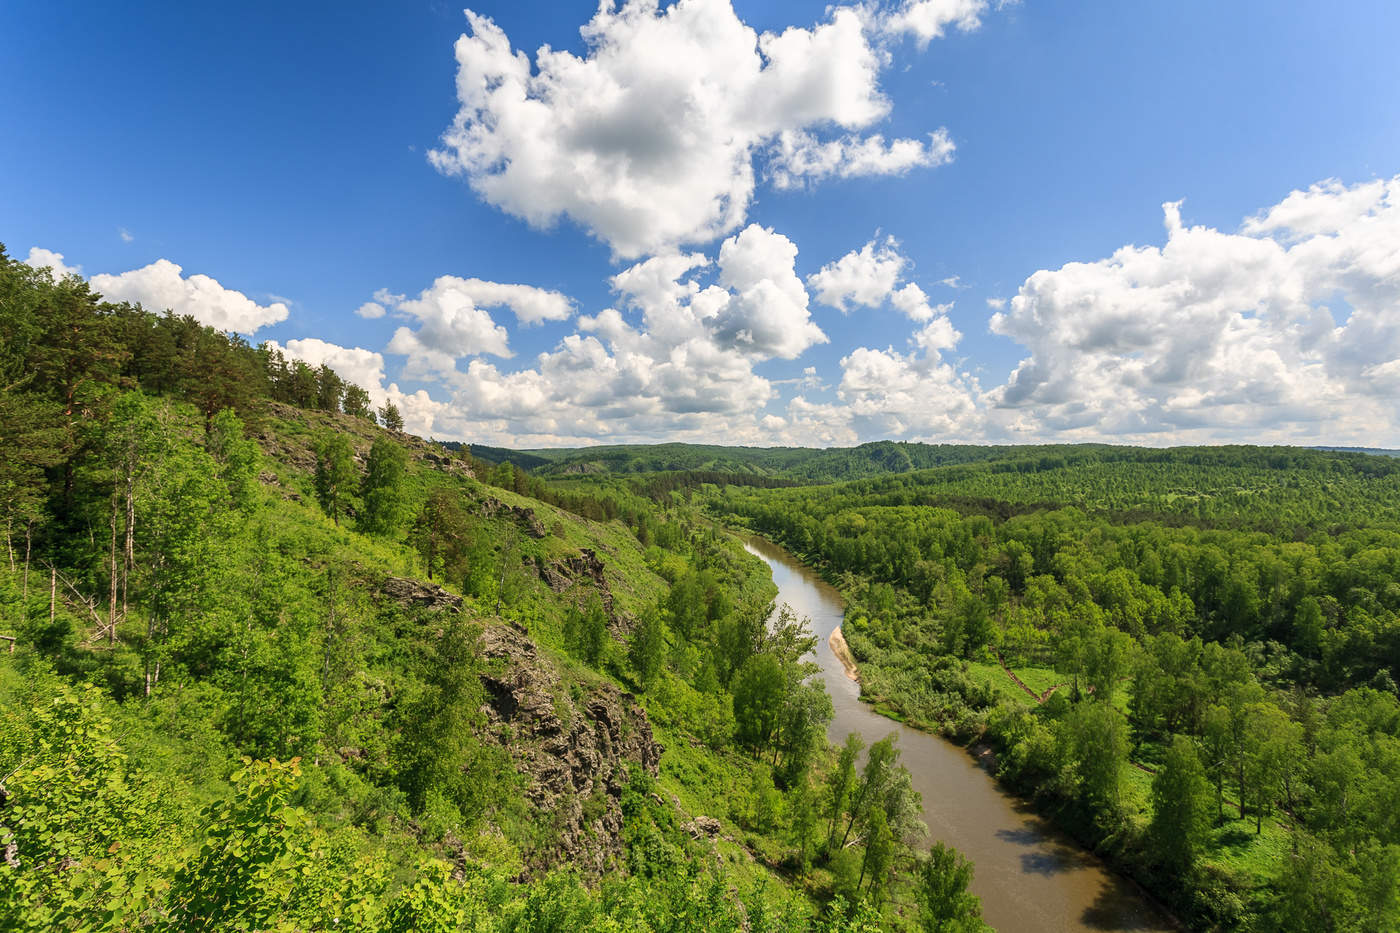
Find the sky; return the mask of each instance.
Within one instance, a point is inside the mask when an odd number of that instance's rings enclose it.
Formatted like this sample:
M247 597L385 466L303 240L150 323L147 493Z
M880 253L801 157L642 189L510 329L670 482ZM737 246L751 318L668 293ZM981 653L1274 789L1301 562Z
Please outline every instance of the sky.
M402 409L409 429L424 436L526 448L667 440L756 445L846 445L884 438L935 442L1290 443L1400 447L1400 54L1400 6L1389 0L1141 3L960 0L581 2L512 1L461 8L445 3L320 4L32 3L0 7L0 239L12 257L88 279L105 296L191 316L340 373Z

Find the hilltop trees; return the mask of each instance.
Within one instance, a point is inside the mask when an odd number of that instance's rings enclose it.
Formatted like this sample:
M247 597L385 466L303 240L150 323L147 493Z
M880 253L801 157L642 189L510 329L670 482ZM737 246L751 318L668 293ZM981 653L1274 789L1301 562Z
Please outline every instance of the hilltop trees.
M380 422L387 430L395 434L402 433L404 429L404 422L399 409L393 402L387 402L379 410Z

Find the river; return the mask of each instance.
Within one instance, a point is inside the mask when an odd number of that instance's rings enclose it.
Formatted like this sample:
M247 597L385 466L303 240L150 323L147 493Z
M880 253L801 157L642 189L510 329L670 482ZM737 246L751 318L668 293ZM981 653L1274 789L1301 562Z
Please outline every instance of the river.
M790 555L765 539L753 537L744 546L769 565L780 595L776 598L807 618L818 640L815 658L835 709L828 736L839 746L852 731L861 734L867 745L896 731L902 761L910 770L914 788L921 794L930 843L937 839L957 848L976 865L972 890L981 897L985 921L1004 933L1054 933L1074 931L1170 931L1178 928L1131 884L1004 790L965 750L937 736L911 729L880 715L859 700L859 686L849 678L827 642L844 617L844 603L838 592Z

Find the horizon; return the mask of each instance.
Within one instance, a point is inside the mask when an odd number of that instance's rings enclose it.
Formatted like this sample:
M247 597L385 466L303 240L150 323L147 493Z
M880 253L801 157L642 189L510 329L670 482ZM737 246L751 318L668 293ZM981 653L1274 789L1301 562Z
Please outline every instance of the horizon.
M612 4L532 2L346 10L250 4L237 15L81 3L60 16L36 7L0 13L11 46L0 71L15 88L0 176L0 240L29 265L80 275L110 299L183 314L341 374L402 411L408 430L423 437L528 451L678 443L834 449L881 441L989 445L1400 447L1400 131L1383 88L1400 86L1400 65L1384 40L1400 26L1400 8L1375 0L1348 6L1184 3L1162 9L1096 9L1032 0L908 0L838 5L690 0ZM90 39L73 55L73 29Z

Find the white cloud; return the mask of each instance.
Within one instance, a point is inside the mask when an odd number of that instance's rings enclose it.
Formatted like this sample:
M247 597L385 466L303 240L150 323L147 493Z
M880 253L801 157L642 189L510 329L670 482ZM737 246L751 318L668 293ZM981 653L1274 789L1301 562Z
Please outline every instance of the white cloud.
M363 303L354 313L365 318L379 318L391 308L400 317L416 320L421 325L417 329L407 326L398 327L386 351L409 356L408 372L415 377L456 374L458 359L486 354L506 358L513 357L506 328L496 323L487 308L508 307L521 324L566 320L573 314L573 302L562 293L519 284L509 284L444 275L413 299L381 289L374 293L375 301Z
M64 262L64 254L38 247L31 247L27 259L23 262L36 269L48 269L56 280L71 275L81 276L81 265L68 266Z
M934 167L952 162L955 147L944 128L929 134L928 142L910 138L895 138L887 144L882 134L861 137L849 135L823 142L806 132L783 132L770 151L769 170L774 186L781 189L798 187L807 182L821 181L833 177L846 178L882 175L899 175L917 167Z
M931 305L927 295L917 284L910 283L890 293L890 302L912 320L919 322L930 322L937 316L946 315L953 307L953 302Z
M1007 299L1000 297L991 297L986 299L986 304L988 308L998 311L1005 309L1007 303Z
M892 292L907 261L898 251L896 241L891 237L877 248L874 240L836 260L823 266L819 271L808 278L808 283L818 300L845 313L850 312L850 302L869 308L878 307Z
M404 298L395 304L396 313L417 320L421 325L417 330L405 325L397 329L386 350L390 353L408 355L408 372L416 377L433 374L450 375L456 371L458 358L488 354L506 358L513 356L508 346L508 334L505 328L496 324L488 312L476 304L469 281L445 274L437 279L415 299Z
M944 315L952 308L952 304L931 305L927 295L917 284L911 282L897 286L910 261L898 251L898 242L891 236L879 245L873 240L833 262L827 264L808 278L808 284L823 303L848 313L852 306L878 308L887 301L911 319L920 322L928 322L938 315Z
M980 389L975 379L943 360L942 351L952 349L961 337L945 317L936 318L912 335L910 352L858 347L840 360L842 374L835 403L815 401L800 393L787 404L786 417L774 440L796 445L848 445L876 439L894 438L930 441L977 441L985 438L986 424Z
M283 301L260 305L239 291L227 288L211 277L201 274L182 276L182 267L164 258L149 265L117 275L101 274L90 277L91 286L110 300L136 302L153 311L169 311L181 316L190 316L201 323L225 331L248 333L285 320L290 312Z
M1022 342L1030 351L1005 384L989 394L991 403L1024 413L1020 422L1037 430L1127 439L1373 439L1379 434L1394 436L1397 420L1390 374L1400 365L1400 183L1400 177L1349 187L1332 180L1292 194L1231 233L1182 223L1179 203L1163 205L1168 239L1162 248L1125 246L1106 259L1039 271L1027 279L1007 310L993 315L991 330ZM1340 321L1330 305L1351 313Z
M118 228L118 234L121 240L125 243L130 243L134 241L135 237L125 228Z
M738 18L728 0L681 0L662 9L655 0L629 0L619 7L605 1L581 31L588 49L583 57L542 46L531 61L490 18L467 10L470 31L456 42L458 114L428 158L440 172L464 176L485 201L542 228L566 216L609 244L618 256L631 258L713 240L743 226L755 187L755 160L769 159L771 176L783 186L826 177L893 173L948 160L953 146L941 129L925 141L856 135L886 116L891 106L879 89L879 74L891 59L879 43L884 34L865 7L834 6L823 24L760 35ZM914 31L924 16L912 8L900 14ZM976 18L958 20L967 29Z
M505 307L510 309L518 321L525 324L567 320L573 313L572 303L568 297L559 292L518 284L505 284L472 278L457 280L456 286L479 307Z
M794 270L797 248L788 238L769 229L752 224L739 234L726 240L721 247L719 256L720 284L731 291L731 297L714 319L713 333L719 345L733 347L760 358L794 358L814 344L827 342L827 337L809 317L807 292Z
M981 17L989 6L987 0L905 0L902 4L883 19L882 26L885 31L892 33L906 33L913 36L920 47L925 46L933 39L942 38L950 27L965 32L975 31L981 24Z
M702 253L657 255L617 273L612 280L620 306L578 318L577 330L524 368L512 372L484 359L454 355L452 333L425 334L434 327L448 296L456 295L458 318L468 302L455 279L440 279L415 301L399 300L392 310L397 314L411 313L425 324L418 332L401 327L386 350L411 353L405 373L435 380L445 400L426 429L439 436L528 445L665 437L704 440L719 436L754 444L763 441L762 410L776 395L773 384L754 370L766 360L795 357L827 338L809 316L807 291L795 271L797 248L786 236L753 224L721 244L713 261ZM476 327L469 344L479 351L491 328Z

